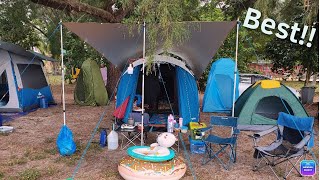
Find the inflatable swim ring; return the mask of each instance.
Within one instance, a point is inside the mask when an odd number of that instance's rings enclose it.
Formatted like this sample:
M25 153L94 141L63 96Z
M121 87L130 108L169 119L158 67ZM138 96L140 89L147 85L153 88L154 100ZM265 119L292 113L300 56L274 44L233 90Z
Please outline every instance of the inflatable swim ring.
M184 164L184 160L180 157L175 158L169 161L163 162L150 162L144 161L130 157L131 156L125 156L121 161L118 167L119 174L125 179L128 180L177 180L181 178L182 178L185 173L187 168L185 162Z
M151 151L149 146L131 146L133 147L129 147L127 150L128 155L134 158L139 159L144 161L155 162L161 162L171 160L175 155L174 151L171 149L169 149L169 153L163 154L161 155L148 153L151 152Z

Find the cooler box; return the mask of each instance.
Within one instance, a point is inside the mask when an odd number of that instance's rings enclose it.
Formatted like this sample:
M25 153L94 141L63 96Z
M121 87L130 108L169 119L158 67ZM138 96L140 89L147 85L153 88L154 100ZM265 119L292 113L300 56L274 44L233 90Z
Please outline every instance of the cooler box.
M189 136L190 148L191 153L194 154L204 154L205 152L205 143L201 140L194 140L190 137L192 136Z
M201 128L205 128L207 127L205 123L191 122L190 121L189 125L191 132L191 138L194 140L201 140L203 135L204 135L204 132L197 131L197 129Z

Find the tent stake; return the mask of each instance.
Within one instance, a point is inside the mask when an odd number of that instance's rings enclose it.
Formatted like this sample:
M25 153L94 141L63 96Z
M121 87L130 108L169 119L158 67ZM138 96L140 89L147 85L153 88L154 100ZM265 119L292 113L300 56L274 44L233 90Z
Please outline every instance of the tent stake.
M145 43L146 35L146 25L144 21L143 26L143 68L142 73L143 71L142 84L142 102L141 123L142 124L141 131L141 146L145 145L144 144L144 138L143 140L144 134L144 90L145 74L145 45L146 41Z
M60 20L60 34L61 38L60 36L61 44L61 63L62 79L62 97L63 111L63 115L64 125L66 125L66 120L65 103L65 88L64 81L65 77L64 72L64 60L63 43L63 39L62 24L62 20Z
M233 94L232 112L232 117L234 117L235 103L236 88L236 84L237 78L236 80L237 69L238 53L238 42L239 34L239 30L240 22L238 17L237 22L236 37L236 45L235 60L234 75L234 79Z

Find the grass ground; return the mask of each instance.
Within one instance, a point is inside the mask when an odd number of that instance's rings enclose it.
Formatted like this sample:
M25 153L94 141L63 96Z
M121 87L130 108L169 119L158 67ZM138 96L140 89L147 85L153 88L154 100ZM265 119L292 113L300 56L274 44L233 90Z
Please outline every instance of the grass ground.
M61 90L60 85L52 87L53 93L58 105L45 109L39 109L15 120L4 124L15 127L14 133L4 135L0 135L0 179L7 180L48 180L65 179L71 176L97 122L103 111L107 111L100 127L111 129L112 119L112 114L114 107L114 101L111 105L104 107L95 107L81 106L74 104L73 97L73 93L74 85L66 85L66 103L67 125L72 130L77 146L77 150L74 155L67 157L60 156L56 147L55 141L63 122L61 99ZM190 154L190 160L195 171L198 180L221 179L241 179L245 180L254 179L275 179L271 171L267 168L259 172L253 172L251 169L253 161L253 156L252 140L247 136L253 133L249 132L241 132L238 139L237 157L237 161L229 171L224 170L216 161L211 162L206 165L201 165L201 161L202 155L196 154ZM98 144L99 140L99 132L94 137L93 141L77 174L75 179L92 180L100 180L98 179L115 180L122 179L117 170L117 166L122 157L126 156L126 150L122 150L110 151L106 148L100 148ZM318 104L307 105L306 108L310 115L317 117L319 111ZM211 113L201 113L201 121L208 123ZM156 134L148 134L147 144L153 143L156 138ZM194 179L189 168L182 180L188 180ZM316 133L316 142L319 140L318 119L316 119L315 127ZM189 153L189 146L188 135L184 133L183 138ZM290 179L302 179L297 176L297 172L290 176ZM318 158L318 143L317 143L313 150ZM184 152L182 147L180 151L177 155L184 157ZM317 175L308 179L319 179L318 173ZM277 172L283 172L280 168ZM309 155L307 159L312 159Z

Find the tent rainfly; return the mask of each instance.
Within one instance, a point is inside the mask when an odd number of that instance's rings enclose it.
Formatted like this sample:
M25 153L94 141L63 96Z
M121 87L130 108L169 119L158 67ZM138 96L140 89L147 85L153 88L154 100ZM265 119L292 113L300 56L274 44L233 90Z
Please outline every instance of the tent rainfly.
M53 59L42 55L41 54L26 50L19 46L15 45L11 43L0 41L0 112L18 112L27 111L31 109L35 108L39 106L37 96L39 92L47 99L48 103L55 103L49 86L43 70L43 64L42 60L57 61Z

